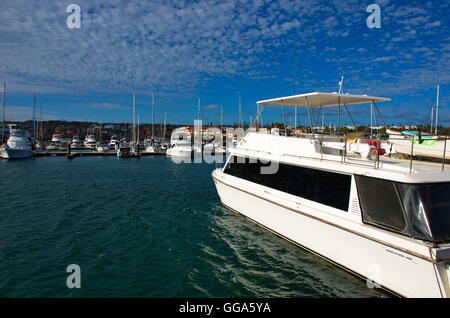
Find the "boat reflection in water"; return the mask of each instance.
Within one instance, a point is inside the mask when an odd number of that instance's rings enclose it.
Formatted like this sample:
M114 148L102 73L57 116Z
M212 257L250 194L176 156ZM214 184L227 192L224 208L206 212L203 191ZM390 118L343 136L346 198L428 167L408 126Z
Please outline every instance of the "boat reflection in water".
M202 245L202 250L206 255L202 257L211 269L207 271L212 273L215 280L219 281L221 286L221 295L227 292L238 297L363 297L389 297L389 294L379 289L369 289L365 282L339 268L308 252L301 250L296 246L266 231L240 215L232 212L220 206L214 206L211 212L212 234L215 239L213 244ZM200 273L190 273L192 280L198 284L197 289L204 290L208 288L198 283L202 280L197 279ZM211 290L211 295L215 295Z

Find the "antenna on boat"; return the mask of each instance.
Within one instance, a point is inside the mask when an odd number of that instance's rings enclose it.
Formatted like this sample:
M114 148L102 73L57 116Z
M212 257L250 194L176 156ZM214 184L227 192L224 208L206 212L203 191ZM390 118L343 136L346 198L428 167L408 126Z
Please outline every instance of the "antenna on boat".
M344 91L343 90L344 76L341 76L341 79L338 83L339 87L338 94L340 94Z

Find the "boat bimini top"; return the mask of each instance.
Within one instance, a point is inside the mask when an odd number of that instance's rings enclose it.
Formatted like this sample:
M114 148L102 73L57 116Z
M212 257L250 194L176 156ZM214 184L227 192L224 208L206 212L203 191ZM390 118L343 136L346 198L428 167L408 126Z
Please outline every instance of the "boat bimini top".
M316 92L311 93L282 97L266 100L258 101L257 104L260 105L285 106L308 107L324 107L344 105L361 104L376 102L392 101L390 98L367 96L369 95L360 95Z

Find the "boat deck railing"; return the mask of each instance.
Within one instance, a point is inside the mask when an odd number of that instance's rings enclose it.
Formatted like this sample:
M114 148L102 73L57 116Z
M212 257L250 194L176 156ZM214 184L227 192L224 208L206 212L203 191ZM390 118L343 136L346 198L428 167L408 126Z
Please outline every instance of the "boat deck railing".
M317 146L316 152L320 153L320 157L316 157L307 155L302 155L284 154L285 157L294 157L298 158L333 162L340 161L341 164L348 164L369 167L380 170L383 156L385 155L380 155L382 151L382 144L390 144L391 148L387 156L391 159L392 141L397 140L409 141L410 147L410 151L406 154L409 158L409 173L414 173L414 164L418 162L421 157L415 155L414 148L415 142L419 141L419 136L415 135L398 135L398 140L395 135L383 134L359 133L351 132L353 133L343 133L330 135L322 133L301 133L288 136L286 133L287 138L299 138L310 139L310 141L320 141L314 145ZM362 158L349 150L350 143L357 143L358 139L370 142L369 147L371 148L370 153L369 160ZM446 161L446 156L447 144L450 136L426 134L427 137L432 137L433 140L444 141L444 145L441 158L441 171L445 171ZM345 144L340 148L324 146L325 141L339 142ZM240 147L240 149L259 153L271 154L270 152ZM421 167L423 168L424 161L420 161ZM332 159L328 155L334 155Z

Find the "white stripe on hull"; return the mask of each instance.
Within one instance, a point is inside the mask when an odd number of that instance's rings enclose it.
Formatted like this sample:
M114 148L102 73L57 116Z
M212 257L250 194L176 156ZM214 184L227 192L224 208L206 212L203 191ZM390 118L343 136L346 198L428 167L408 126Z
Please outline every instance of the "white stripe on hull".
M373 280L378 284L402 296L409 297L443 297L435 272L435 266L432 262L384 245L378 242L343 229L293 211L281 205L274 203L276 198L271 196L270 201L262 198L267 198L269 194L261 192L259 197L233 186L228 177L226 182L213 178L222 203L229 208L238 212L276 233L308 249L358 275ZM222 174L217 169L213 174Z
M21 149L4 149L0 150L0 156L5 159L24 159L33 157L34 155L33 151L29 150Z

